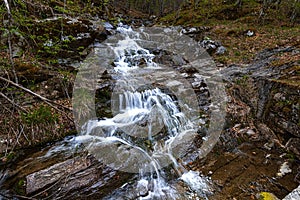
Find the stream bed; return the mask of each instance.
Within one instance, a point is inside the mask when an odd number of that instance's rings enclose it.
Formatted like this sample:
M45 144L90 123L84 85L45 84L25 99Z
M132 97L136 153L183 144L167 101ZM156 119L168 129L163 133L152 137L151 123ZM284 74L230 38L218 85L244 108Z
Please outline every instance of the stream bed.
M294 179L296 175L299 163L291 161L286 153L275 148L266 146L270 141L260 137L249 127L244 128L239 125L224 128L226 114L225 109L228 99L222 77L207 53L182 34L179 29L141 28L135 32L131 27L120 24L115 30L116 34L103 43L94 44L93 53L87 58L79 72L74 87L73 102L74 114L78 129L78 135L67 137L63 140L35 150L22 150L16 156L16 160L0 170L0 199L124 199L171 199L258 199L260 192L273 192L281 199L298 186Z

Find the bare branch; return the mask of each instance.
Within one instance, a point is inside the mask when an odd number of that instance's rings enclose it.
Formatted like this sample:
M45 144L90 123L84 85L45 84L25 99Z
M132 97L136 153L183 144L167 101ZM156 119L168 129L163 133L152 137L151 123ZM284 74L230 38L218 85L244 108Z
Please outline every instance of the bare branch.
M0 91L0 96L1 96L11 103L11 104L15 106L24 112L27 113L27 112L24 108L17 104L12 100L6 96L6 95L1 92Z
M24 87L19 84L7 79L0 76L0 80L4 81L23 90L28 93L39 98L40 99L55 109L61 111L55 106L53 105L56 105L70 111L72 111L72 109L70 108L57 103L38 94Z

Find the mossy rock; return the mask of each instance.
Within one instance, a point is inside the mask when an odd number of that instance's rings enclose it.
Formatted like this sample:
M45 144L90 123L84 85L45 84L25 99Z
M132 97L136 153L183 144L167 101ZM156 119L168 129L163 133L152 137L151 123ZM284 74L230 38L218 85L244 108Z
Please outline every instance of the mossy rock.
M269 192L262 192L257 195L259 200L279 200L275 195Z

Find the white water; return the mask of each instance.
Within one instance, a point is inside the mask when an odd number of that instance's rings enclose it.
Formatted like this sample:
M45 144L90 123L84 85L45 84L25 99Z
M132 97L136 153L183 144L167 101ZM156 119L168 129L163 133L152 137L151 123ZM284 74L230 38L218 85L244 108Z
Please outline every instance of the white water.
M118 28L117 27L117 32L123 34L126 38L118 41L116 45L114 42L111 46L116 56L116 59L114 63L116 67L114 68L116 72L121 72L125 73L131 70L137 69L141 63L141 60L148 67L157 67L155 63L151 60L154 58L154 55L149 52L149 50L143 48L138 45L134 39L139 37L138 33L133 31L131 27L120 24ZM110 25L105 25L110 27L112 26Z
M184 181L193 191L195 191L202 196L204 196L208 194L211 194L211 189L209 185L209 179L204 177L201 177L199 174L199 172L191 171L191 170L183 174L182 175L180 179Z
M10 8L9 4L7 0L4 0L8 13L10 14Z
M124 91L118 94L118 100L116 104L118 109L114 117L101 120L91 120L86 123L84 127L81 135L76 137L75 140L86 144L90 152L97 158L112 167L118 166L121 170L132 168L130 171L138 171L140 179L136 184L136 191L140 199L181 199L182 197L173 185L169 184L165 174L170 172L165 172L163 167L168 166L166 163L172 163L173 167L177 173L178 179L184 181L188 187L200 196L206 198L206 195L210 193L209 180L200 176L198 172L190 171L185 170L183 166L178 163L173 153L175 147L179 140L187 135L192 131L196 130L196 126L178 107L175 100L170 95L165 93L159 88L153 88L140 91ZM118 27L117 31L125 35L125 39L118 41L117 45L111 45L116 57L114 70L125 80L132 78L132 73L143 68L160 68L157 64L153 62L154 55L148 50L143 48L134 41L140 36L129 27L121 26ZM118 157L109 157L112 150L118 153ZM165 130L158 132L154 130L157 128ZM128 85L128 88L135 88ZM142 143L139 139L143 139Z

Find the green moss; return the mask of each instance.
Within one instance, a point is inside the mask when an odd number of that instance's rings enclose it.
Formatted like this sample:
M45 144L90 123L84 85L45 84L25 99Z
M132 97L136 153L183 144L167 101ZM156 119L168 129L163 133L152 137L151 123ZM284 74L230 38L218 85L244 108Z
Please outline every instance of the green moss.
M261 192L259 196L260 196L259 199L260 200L278 200L278 198L271 193L267 192Z
M25 190L26 183L25 179L22 179L18 180L15 186L15 190L17 194L24 195L26 193Z
M20 181L19 179L18 186L21 187L25 185L25 182L22 178Z
M22 121L25 123L29 125L34 124L50 123L54 123L58 122L58 116L57 114L53 114L50 107L42 105L36 109L35 109L30 112L26 113L22 113Z

